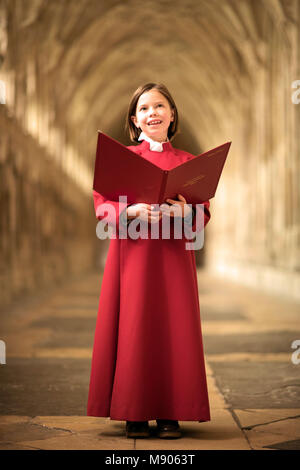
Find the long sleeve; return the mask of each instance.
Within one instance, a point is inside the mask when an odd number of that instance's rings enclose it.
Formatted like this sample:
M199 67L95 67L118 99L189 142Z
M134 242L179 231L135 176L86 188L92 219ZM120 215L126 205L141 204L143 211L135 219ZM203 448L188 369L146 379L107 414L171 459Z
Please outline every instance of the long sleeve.
M201 205L197 204L192 204L193 214L183 219L185 224L188 228L189 234L192 230L192 232L201 232L209 221L211 216L209 208L210 206L210 201L206 201L204 202L203 203L203 210ZM198 222L198 228L197 225L197 218L201 223ZM204 215L204 221L202 218ZM204 209L204 213L203 215L203 211Z
M183 222L186 224L190 225L190 227L193 223L195 214L196 214L196 210L193 206L192 209L191 213L183 218Z
M125 227L129 227L128 226L133 219L130 219L126 217L126 213L124 209L123 211L120 215L119 222L121 224ZM132 204L128 204L127 208L128 207L132 205L134 205L134 203Z
M202 226L200 226L200 231L204 228L210 219L211 218L210 209L209 211L210 205L210 201L207 201L203 202L203 209L202 209L200 205L193 204L193 208L195 212L195 215L198 214L202 216L200 213L201 210L201 214L202 213L204 209L204 225ZM194 232L196 229L196 217L194 217L193 220L193 227L192 225Z
M127 225L120 223L123 218L124 214L123 213L130 204L125 202L113 201L107 199L99 193L93 190L93 196L95 212L97 219L100 220L105 219L105 221L109 226L113 228L113 234L115 235L119 233L127 233Z

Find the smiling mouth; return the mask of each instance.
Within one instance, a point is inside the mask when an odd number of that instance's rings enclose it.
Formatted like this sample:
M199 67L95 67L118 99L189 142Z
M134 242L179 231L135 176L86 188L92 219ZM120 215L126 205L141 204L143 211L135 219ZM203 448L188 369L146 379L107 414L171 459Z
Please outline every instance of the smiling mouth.
M148 122L148 126L153 126L158 125L162 123L162 121L154 121L149 123Z

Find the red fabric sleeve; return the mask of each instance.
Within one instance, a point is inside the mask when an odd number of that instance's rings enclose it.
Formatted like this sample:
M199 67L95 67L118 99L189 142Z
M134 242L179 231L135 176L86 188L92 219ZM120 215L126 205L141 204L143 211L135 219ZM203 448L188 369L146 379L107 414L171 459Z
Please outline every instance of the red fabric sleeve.
M203 202L203 210L200 205L193 204L192 206L195 210L198 216L198 213L200 217L200 210L202 213L204 208L204 225L200 226L200 231L204 228L210 219L211 216L209 208L210 206L210 201L207 201ZM194 232L196 229L196 218L194 215L192 228Z
M199 204L192 204L192 207L194 211L194 215L192 221L192 225L190 224L186 224L188 232L186 233L190 234L191 232L195 233L199 233L202 231L209 221L211 216L209 208L210 207L210 203L209 201L205 201L204 203L203 201L203 207ZM204 221L203 218L203 208L204 210ZM198 219L198 228L197 225L197 217Z
M107 199L99 193L93 190L93 195L94 205L96 217L101 221L104 217L106 223L113 228L113 232L117 237L119 233L127 233L127 227L121 224L119 218L120 214L131 204L117 201L112 201ZM104 204L111 206L109 207L105 207Z

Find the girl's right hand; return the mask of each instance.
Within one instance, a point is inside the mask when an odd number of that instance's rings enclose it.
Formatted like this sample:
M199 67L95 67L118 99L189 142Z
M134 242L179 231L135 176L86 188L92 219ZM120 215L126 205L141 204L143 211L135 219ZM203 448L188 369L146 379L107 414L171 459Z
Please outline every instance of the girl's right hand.
M156 211L152 209L152 206L146 203L138 203L130 206L126 209L128 219L132 219L138 217L139 217L140 220L152 223L156 223L161 219L162 215L161 211Z

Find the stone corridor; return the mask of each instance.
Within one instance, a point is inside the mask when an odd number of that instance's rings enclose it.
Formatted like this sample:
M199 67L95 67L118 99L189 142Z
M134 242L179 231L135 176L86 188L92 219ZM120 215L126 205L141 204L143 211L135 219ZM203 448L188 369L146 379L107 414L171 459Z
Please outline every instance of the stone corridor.
M300 449L300 138L300 0L151 0L144 2L137 0L0 0L0 434L0 449ZM212 417L209 423L182 422L184 437L178 441L164 442L153 435L149 440L127 440L124 434L124 423L85 416L94 329L108 242L97 239L92 193L93 174L98 129L126 145L133 145L124 129L127 107L135 88L147 82L165 83L174 98L179 112L179 131L171 145L196 155L230 140L232 144L215 197L211 199L211 219L205 230L205 247L196 254L201 315Z
M293 361L292 341L300 339L299 304L265 294L248 287L244 287L209 276L206 272L199 271L198 281L211 414L211 421L206 423L180 422L184 434L180 440L164 441L154 436L155 422L149 421L153 434L148 440L134 440L125 438L125 422L85 416L93 339L101 277L96 271L72 281L42 297L18 306L2 315L2 335L7 345L6 365L1 365L0 402L0 449L103 449L132 449L141 450L162 449L235 450L300 449L300 350Z

